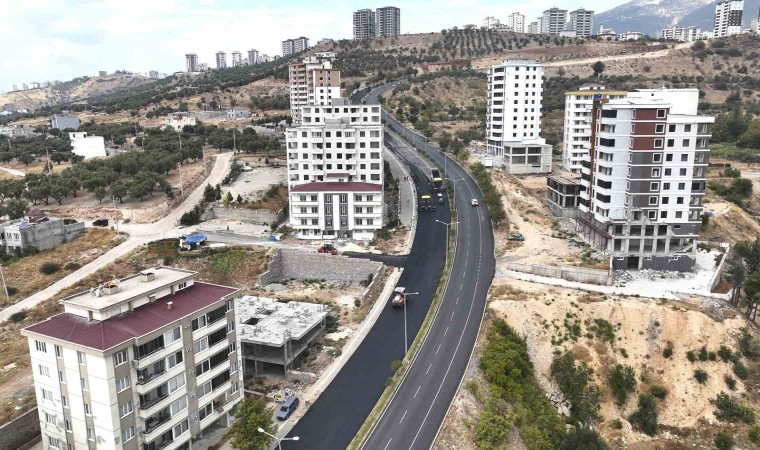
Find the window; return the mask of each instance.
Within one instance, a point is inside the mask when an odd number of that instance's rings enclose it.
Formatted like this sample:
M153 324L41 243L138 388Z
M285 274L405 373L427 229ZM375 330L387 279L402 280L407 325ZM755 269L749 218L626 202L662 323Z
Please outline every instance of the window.
M666 153L666 161L670 162L673 161L673 155L672 153L668 153L667 155Z
M676 211L675 214L675 218L679 219L682 218L683 213L680 211Z
M650 185L650 191L658 191L659 189L659 182L651 182Z
M125 349L113 355L114 366L117 367L127 362L128 358L128 351L129 350Z
M226 312L232 311L234 308L234 304L233 300L229 300L225 302L225 306Z
M193 350L196 354L197 353L204 350L208 348L208 339L209 338L205 337L199 340L194 342L193 346Z
M167 363L167 368L170 369L183 362L183 355L182 351L175 352L177 353L171 355L166 359Z
M652 210L648 211L648 217L651 221L652 220L656 219L656 211Z
M232 332L235 330L235 326L234 322L228 322L227 327L227 333L231 333Z
M78 351L77 354L79 364L83 364L82 365L86 364L86 357L85 353L81 352Z
M661 211L660 214L660 218L663 219L667 219L667 215L668 215L667 211Z
M62 404L63 407L68 408L68 400L66 396L62 396L61 398Z
M228 345L228 354L233 352L236 351L236 342L233 342Z
M681 176L685 176L687 174L687 170L686 168L683 168L679 169L679 175Z
M46 353L46 343L44 342L39 341L35 340L35 346L37 351L44 352Z
M679 204L683 204L684 202L684 197L677 197L677 202L675 203Z
M198 416L200 420L204 419L213 412L213 408L212 403L214 402L211 402L199 410L199 412Z
M189 424L188 420L184 420L184 421L177 425L173 428L173 438L175 439L189 429Z
M40 375L47 377L49 377L49 368L45 366L41 365L38 365L38 367Z
M672 124L668 126L668 131L672 133L672 132L676 132L676 125Z
M669 190L670 188L670 183L663 183L663 190Z
M58 373L59 382L65 384L65 379L64 374L63 372L59 370Z
M230 364L230 373L235 373L237 370L237 361L235 361Z
M122 443L125 443L129 441L134 438L135 434L135 430L134 426L131 426L126 429L122 431Z
M663 197L661 202L663 205L668 204L669 204L669 197Z
M52 392L43 388L41 388L41 390L42 398L45 400L53 401L53 396Z
M667 139L667 147L669 147L670 148L675 146L675 139Z
M654 153L653 156L653 162L657 163L662 161L662 154L660 153ZM629 159L630 162L630 157ZM630 154L628 155L630 156Z
M690 145L690 140L688 139L683 139L682 144L682 146L688 148Z
M68 432L72 432L72 428L71 423L69 420L64 420L64 426L66 431Z
M654 139L654 148L659 148L657 149L663 148L663 139L661 138L658 138Z
M212 388L211 381L209 381L198 387L197 392L197 397L200 398L207 394L211 392Z
M87 429L87 439L93 441L95 440L95 434L93 429L89 427Z
M650 196L648 199L648 204L651 205L657 205L658 203L658 198L655 196Z
M668 168L667 167L664 171L664 175L667 176L671 176L672 172L672 169Z
M168 386L168 390L170 394L174 392L185 384L185 380L184 373L170 380L169 381Z
M682 154L681 157L681 162L688 162L688 154Z
M62 347L61 347L57 345L55 347L55 353L57 358L63 358L63 356Z
M87 379L83 377L80 377L80 385L82 390L88 390L89 388Z
M175 342L181 338L181 334L180 327L177 327L172 330L169 331L164 334L164 339L165 345L169 345Z
M655 133L660 134L664 133L665 131L665 124L656 124L655 129Z
M45 422L51 424L55 424L56 420L56 416L55 415L44 412Z
M678 183L678 190L684 190L685 188L685 183Z
M90 404L88 403L84 403L84 408L86 416L87 415L92 415L92 409Z
M177 285L177 290L181 290L187 287L187 283L186 282L182 282Z
M654 177L659 177L661 172L660 173L660 168L656 167L654 168L652 168L651 176Z
M129 388L130 386L130 381L129 377L122 377L124 378L120 378L117 382L117 392L121 392Z
M184 396L174 402L170 405L171 415L173 416L179 412L185 410L187 407L187 398L188 397Z
M60 440L54 437L50 436L48 436L49 447L51 448L60 449Z
M658 109L656 113L656 117L659 118L665 118L666 116L666 110L664 109Z
M206 321L206 317L207 316L203 315L197 318L192 320L191 325L193 331L197 330L206 326L207 325Z
M133 403L131 400L126 403L119 406L120 416L122 418L133 412Z

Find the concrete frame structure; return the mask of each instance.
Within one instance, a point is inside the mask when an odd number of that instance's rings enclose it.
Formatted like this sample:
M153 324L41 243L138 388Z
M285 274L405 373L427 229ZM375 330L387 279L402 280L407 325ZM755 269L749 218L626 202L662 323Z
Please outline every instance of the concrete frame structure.
M28 216L23 219L0 224L0 244L7 254L19 254L33 250L44 251L52 249L64 243L74 240L85 233L85 226L83 222L65 224L63 220L58 218L49 219L46 217L41 219Z
M582 189L579 179L573 179L558 175L549 175L547 178L547 201L549 208L556 217L576 217L578 210L578 202L580 193Z
M715 6L715 15L713 33L713 38L717 38L727 36L738 34L742 32L742 25L744 0L724 0L719 2Z
M649 89L631 92L625 99L608 101L602 99L594 102L590 153L583 163L582 182L584 187L580 196L578 223L580 230L592 244L611 255L613 269L692 270L695 263L709 155L708 145L714 117L697 116L698 89Z
M353 39L358 40L371 39L375 37L376 33L375 12L370 9L361 9L353 12Z
M351 105L347 99L332 99L329 106L302 106L302 122L287 130L286 135L288 158L288 183L290 199L290 224L298 233L300 239L350 238L360 240L371 240L382 226L384 217L383 186L383 128L381 122L381 107L377 105Z
M543 66L533 60L505 60L501 64L490 67L488 75L488 96L486 129L487 151L489 155L503 157L507 172L513 174L534 174L551 172L552 148L540 137L540 121L542 110L542 102Z
M311 105L329 105L331 100L341 96L340 87L341 82L340 71L333 68L332 63L336 56L334 52L323 52L307 58L300 62L290 63L289 68L290 100L291 114L295 122L300 121L300 107Z
M582 162L587 155L590 147L591 131L591 115L594 96L614 100L625 98L627 91L611 91L601 84L592 83L581 86L577 91L565 92L565 116L564 120L562 164L565 170L574 173L580 173L582 168Z
M525 33L525 16L518 12L514 12L507 16L507 25L510 29L516 33Z
M227 64L226 53L223 51L218 51L215 56L216 58L216 68L219 69L225 69L227 68Z
M587 10L580 8L570 12L569 17L570 17L569 21L571 29L575 31L575 36L582 37L588 37L592 35L593 31L593 23L594 11Z
M185 55L186 61L186 72L199 72L199 63L197 54L193 53L189 53Z
M85 132L70 132L69 135L70 141L72 148L72 152L77 155L81 156L85 159L96 157L103 157L107 156L104 138L100 136L90 136Z
M387 37L398 36L400 33L400 9L392 6L387 6L385 7L377 8L375 12L375 19L376 29L375 36L380 38L383 37Z
M695 26L683 27L673 26L662 30L661 35L663 39L675 40L683 42L689 42L699 40L703 34L701 28Z
M567 21L567 10L557 8L557 6L544 11L541 20L541 29L539 33L555 35L559 35L564 30L565 24Z
M29 343L44 449L204 450L218 443L233 420L232 410L242 399L242 366L235 327L235 300L240 294L240 290L195 281L196 272L160 267L60 300L65 312L22 330Z
M251 375L255 376L264 374L288 376L288 372L293 364L325 327L329 308L323 304L290 301L286 303L274 299L250 296L243 296L238 302L238 327L240 335L240 345L245 376Z

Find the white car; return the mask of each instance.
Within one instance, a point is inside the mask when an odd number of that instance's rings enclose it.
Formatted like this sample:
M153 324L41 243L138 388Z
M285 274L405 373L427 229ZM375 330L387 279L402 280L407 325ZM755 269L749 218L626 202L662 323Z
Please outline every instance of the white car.
M472 199L471 202L472 206L478 206L479 204L478 200L476 199Z

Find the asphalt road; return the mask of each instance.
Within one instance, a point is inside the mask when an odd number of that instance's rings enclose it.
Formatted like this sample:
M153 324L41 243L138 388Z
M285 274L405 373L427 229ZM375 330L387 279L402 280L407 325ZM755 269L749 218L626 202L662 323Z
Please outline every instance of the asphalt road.
M427 143L425 139L403 127L391 117L384 113L384 119L389 127L412 142L415 147L430 156L438 165L447 167L447 178L456 188L458 232L455 255L451 275L440 306L428 334L411 365L407 374L377 423L362 445L363 449L427 449L431 447L462 379L478 335L495 266L493 234L482 196L474 180L459 166L445 156L437 145ZM367 103L374 103L378 95L391 89L394 85L385 85L370 92ZM481 206L471 206L471 199L477 199Z
M294 427L288 435L301 438L298 442L286 441L281 444L284 449L334 450L346 448L353 438L380 397L385 387L384 381L392 375L391 362L404 358L404 310L394 309L388 303L369 333L332 382ZM397 285L406 287L408 292L420 293L410 297L406 313L408 339L410 344L419 330L428 310L445 262L447 243L447 228L435 221L448 221L451 215L447 203L431 212L421 212L418 217L416 236L409 254L403 262L404 270ZM412 167L412 177L417 180L417 188L420 195L429 191L428 173L416 167ZM386 142L392 149L392 143ZM391 299L380 299L387 302Z

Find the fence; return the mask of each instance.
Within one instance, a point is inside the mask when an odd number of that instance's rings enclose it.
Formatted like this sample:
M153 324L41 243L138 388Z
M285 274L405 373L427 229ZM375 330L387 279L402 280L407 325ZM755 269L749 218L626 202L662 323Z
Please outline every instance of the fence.
M26 449L30 448L40 440L41 434L38 412L36 407L18 417L0 427L0 449Z
M591 269L565 265L553 266L533 264L509 263L506 268L509 270L537 275L546 277L559 278L571 281L604 285L612 285L613 279L612 272L607 270Z
M710 241L699 241L698 244L702 244L711 247L718 247L724 250L723 256L711 280L710 285L710 292L720 283L722 274L726 268L727 264L727 260L729 259L731 249L730 244L726 243Z

